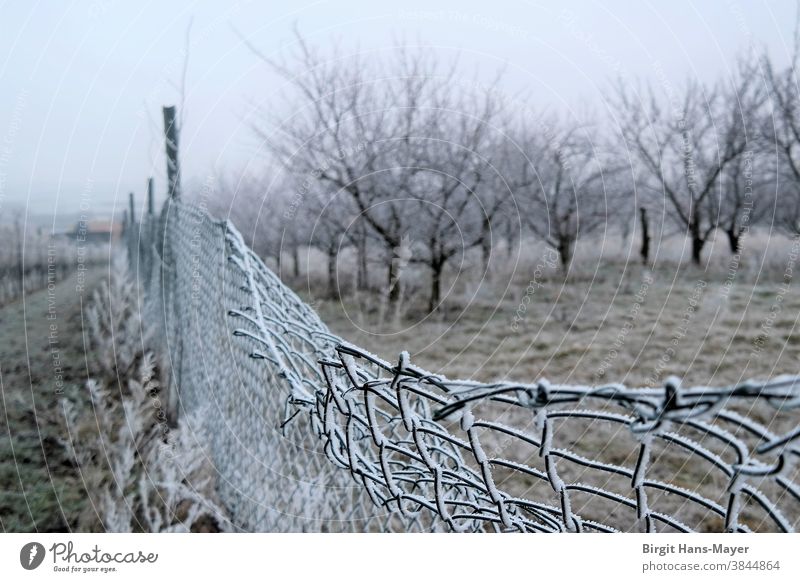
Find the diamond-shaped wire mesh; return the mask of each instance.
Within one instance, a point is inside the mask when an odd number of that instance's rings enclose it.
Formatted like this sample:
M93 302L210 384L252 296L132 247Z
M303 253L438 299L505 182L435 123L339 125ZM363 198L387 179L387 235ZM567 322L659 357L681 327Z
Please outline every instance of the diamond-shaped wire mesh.
M800 489L798 482L800 379L793 376L723 388L683 388L673 379L662 389L638 389L613 384L595 387L452 381L413 367L405 353L394 366L332 335L314 311L281 282L247 246L231 223L214 220L198 207L169 200L159 217L148 217L126 237L131 264L143 288L145 317L159 322L172 373L173 412L200 411L209 452L218 476L218 491L238 528L254 531L794 531L800 517Z

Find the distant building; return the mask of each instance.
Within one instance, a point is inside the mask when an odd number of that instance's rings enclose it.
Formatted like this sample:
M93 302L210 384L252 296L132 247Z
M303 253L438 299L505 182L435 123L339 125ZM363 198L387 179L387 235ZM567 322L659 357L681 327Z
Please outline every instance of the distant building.
M78 243L101 244L117 241L121 236L123 229L122 223L116 222L106 219L91 219L93 220L83 221L76 223L72 230L65 233L68 239Z

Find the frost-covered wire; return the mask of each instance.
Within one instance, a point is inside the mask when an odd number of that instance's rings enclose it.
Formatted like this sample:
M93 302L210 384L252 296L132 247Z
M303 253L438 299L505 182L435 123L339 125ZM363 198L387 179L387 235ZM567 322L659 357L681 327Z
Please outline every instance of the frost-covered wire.
M661 389L631 388L621 385L579 386L452 381L412 366L406 353L394 365L340 339L249 249L235 227L185 203L168 202L160 216L147 219L129 243L132 262L146 291L144 310L163 323L163 339L171 361L177 414L206 409L203 427L218 477L218 491L238 527L262 531L648 531L793 531L800 517L800 489L797 485L799 378L782 376L766 383L749 382L728 388L683 387L673 378Z

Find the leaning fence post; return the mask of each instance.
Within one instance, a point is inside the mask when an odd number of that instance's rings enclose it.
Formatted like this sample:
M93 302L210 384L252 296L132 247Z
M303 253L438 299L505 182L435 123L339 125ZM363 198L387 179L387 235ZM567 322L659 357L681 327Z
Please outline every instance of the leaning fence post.
M176 200L180 198L180 171L178 151L178 141L179 137L176 119L176 108L173 106L163 107L165 143L167 162L168 194L171 199Z
M163 242L162 280L162 291L165 325L168 338L177 325L177 331L172 337L170 348L175 351L170 358L173 365L167 404L167 412L168 420L173 427L177 425L179 409L179 395L183 364L183 337L181 327L184 318L177 316L177 310L181 308L186 309L190 307L186 305L177 306L175 291L180 283L178 273L180 266L176 256L176 246L171 238L176 235L175 230L181 214L178 202L181 196L179 154L179 129L176 118L176 108L172 106L163 107L164 130L168 191L167 205L162 213L162 229L161 237ZM168 262L169 268L165 268Z

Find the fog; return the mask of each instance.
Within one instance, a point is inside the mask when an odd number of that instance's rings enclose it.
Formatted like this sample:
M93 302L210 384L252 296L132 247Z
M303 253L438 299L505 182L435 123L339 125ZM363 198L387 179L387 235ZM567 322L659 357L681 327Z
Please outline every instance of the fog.
M295 38L294 29L323 50L338 43L344 52L390 51L399 44L421 44L447 58L458 56L462 67L489 78L503 69L502 91L548 109L605 111L603 96L614 78L680 82L689 76L705 80L728 72L737 55L752 45L768 52L779 66L789 61L795 9L791 0L751 2L571 2L566 8L555 3L506 1L487 10L484 2L468 1L384 3L366 2L238 2L224 5L212 2L96 2L19 2L0 8L0 220L7 220L10 211L26 211L29 221L45 224L68 222L81 205L92 214L122 212L129 191L142 195L148 175L156 176L160 198L165 192L160 106L183 102L182 161L185 182L191 184L220 171L259 163L262 155L249 118L254 104L276 103L285 83L244 45L244 38L266 55L279 56L291 51ZM183 68L188 59L183 91Z

